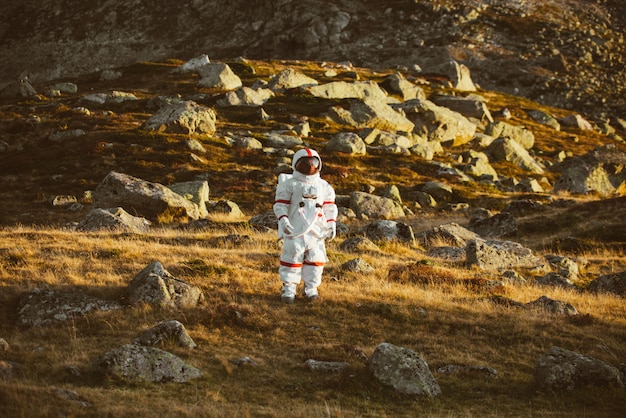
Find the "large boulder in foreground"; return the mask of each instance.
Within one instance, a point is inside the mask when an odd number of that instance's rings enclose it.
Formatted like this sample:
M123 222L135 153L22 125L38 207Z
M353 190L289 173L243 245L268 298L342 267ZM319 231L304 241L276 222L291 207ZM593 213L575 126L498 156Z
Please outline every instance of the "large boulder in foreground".
M537 360L534 371L534 380L536 385L541 388L559 391L572 390L589 386L597 387L606 386L624 387L619 369L601 360L589 357L558 347L551 347L549 351Z
M115 301L105 300L86 295L78 291L65 292L49 289L36 289L26 295L20 300L17 316L17 323L19 326L34 327L51 325L73 320L91 313L116 310L122 308L121 304Z
M200 215L199 207L195 204L161 184L153 183L121 173L111 171L97 187L93 193L93 205L97 208L110 208L121 207L129 213L144 217L153 222L164 223L171 221L185 222L198 219Z
M155 382L159 383L172 382L182 383L202 376L202 371L186 363L181 359L173 354L156 348L132 344L127 344L104 354L95 362L95 371L100 374L137 383L148 382Z
M411 350L393 345L389 343L381 343L377 347L369 360L368 367L370 371L381 383L392 387L399 392L408 395L424 395L433 397L441 394L441 390L439 385L434 378L427 364L418 354Z

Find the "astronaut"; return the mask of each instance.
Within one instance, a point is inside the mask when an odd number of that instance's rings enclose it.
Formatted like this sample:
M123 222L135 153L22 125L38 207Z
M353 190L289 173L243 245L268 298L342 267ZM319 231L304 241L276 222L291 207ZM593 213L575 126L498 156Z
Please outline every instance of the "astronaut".
M280 260L279 275L282 282L281 299L284 303L291 304L295 301L297 287L300 281L304 282L304 297L311 302L318 298L318 288L321 283L324 265L327 260L325 243L325 239L333 240L336 235L336 221L338 210L335 201L335 192L332 186L320 177L322 162L318 152L309 148L299 150L294 154L292 162L293 174L280 174L273 209L278 221L278 238L284 240Z

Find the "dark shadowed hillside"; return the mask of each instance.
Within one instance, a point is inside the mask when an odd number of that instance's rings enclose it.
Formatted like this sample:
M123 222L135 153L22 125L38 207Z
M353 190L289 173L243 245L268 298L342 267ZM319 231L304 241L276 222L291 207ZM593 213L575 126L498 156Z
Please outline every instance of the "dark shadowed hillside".
M226 59L241 56L253 59L302 59L320 61L348 61L364 67L426 67L433 57L447 57L468 65L476 82L484 88L512 93L547 104L586 112L598 118L625 117L624 110L625 49L624 26L625 4L619 0L575 1L434 0L426 1L400 0L386 2L345 0L331 2L314 0L270 2L262 1L134 1L80 2L61 0L47 2L6 0L0 22L0 88L27 75L35 82L70 77L142 61L158 61L170 58L188 59L199 53L207 53L211 59Z

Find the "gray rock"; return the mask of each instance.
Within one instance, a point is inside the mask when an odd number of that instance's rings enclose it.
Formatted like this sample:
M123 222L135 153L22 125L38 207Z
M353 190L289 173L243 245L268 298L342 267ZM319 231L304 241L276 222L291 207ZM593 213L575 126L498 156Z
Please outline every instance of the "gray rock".
M363 237L355 237L347 239L340 244L340 250L351 253L362 253L369 252L378 253L380 252L380 248L367 238Z
M318 85L307 88L307 91L315 97L330 99L370 99L386 101L387 96L385 92L380 88L376 82L372 81L353 82L338 81L334 82Z
M351 196L350 208L353 209L359 219L387 219L400 218L406 216L401 205L392 199L391 199L362 192L353 192L349 195Z
M497 378L498 374L497 370L491 367L485 366L474 366L451 364L449 365L443 366L437 369L437 372L441 374L455 375L474 376L480 378Z
M471 221L468 227L483 238L499 238L513 235L518 231L519 225L515 217L513 217L509 212L503 212L483 219Z
M330 152L340 152L355 155L365 155L367 151L365 142L355 133L345 132L347 133L340 133L333 136L324 149Z
M544 170L534 158L529 154L527 150L514 140L506 137L498 137L488 146L485 152L489 157L491 161L509 161L523 169L538 174L543 174Z
M427 253L429 257L438 258L450 261L457 262L464 262L466 259L466 253L464 248L457 247L451 246L439 246L430 248Z
M97 187L93 193L93 206L97 208L108 208L121 207L128 212L137 214L146 218L153 222L166 222L170 220L179 221L186 221L200 218L200 211L198 206L161 184L148 182L122 173L111 171Z
M309 370L314 371L336 373L340 373L344 372L350 368L350 363L344 362L339 362L321 361L312 359L308 359L305 363L305 365Z
M145 303L156 306L170 308L184 308L195 307L205 299L201 289L174 277L157 261L150 264L135 276L128 285L127 289L128 299L131 304L136 305L140 303Z
M509 241L502 241L475 239L468 242L466 247L467 261L468 266L476 265L482 269L511 269L520 267L533 268L541 265L540 259L533 255L531 250L522 246L521 244Z
M617 295L617 296L626 297L626 271L610 274L605 274L592 281L587 288L587 290L596 293L609 293Z
M601 360L586 356L558 347L551 347L545 354L538 359L535 365L533 374L534 384L543 389L558 391L568 391L583 388L587 386L600 387L612 386L619 387L624 387L619 370L611 365Z
M431 101L440 106L442 106L459 113L469 118L474 118L482 121L493 122L493 118L484 101L479 98L470 96L471 97L464 97L444 95L437 95L431 98Z
M102 208L95 208L89 211L84 219L79 222L77 226L77 230L82 231L99 231L103 230L133 233L140 234L147 232L152 224L150 221L142 217L137 217L133 216L120 207L104 209Z
M147 346L151 346L162 345L169 341L173 341L179 346L187 348L195 348L197 345L189 335L184 325L178 321L174 320L168 320L160 323L144 332L132 342L132 343Z
M534 121L543 125L549 126L557 131L560 131L560 125L556 118L542 111L538 110L528 110L527 113Z
M269 89L260 87L256 89L244 86L234 91L227 92L223 98L218 100L217 103L220 106L245 106L256 107L261 106L267 102L271 98L275 96L275 93Z
M400 222L389 220L378 220L367 225L364 229L365 234L371 241L396 241L413 245L415 244L415 238L412 227L410 225Z
M300 72L292 68L288 68L271 78L267 87L274 91L284 91L290 89L301 87L306 87L318 85L317 80L307 76Z
M574 115L569 115L557 120L564 126L571 127L583 130L589 130L589 131L593 130L593 126L579 114L572 114Z
M510 125L509 123L498 121L499 122L490 123L485 129L485 134L496 138L501 137L510 139L514 141L525 149L528 150L532 149L535 141L534 134L523 126Z
M191 101L185 101L183 102L173 102L163 107L145 123L145 129L149 131L156 131L177 134L204 134L211 135L215 133L216 129L216 112L209 108Z
M569 303L557 300L552 299L544 295L534 301L530 302L525 305L526 308L538 308L550 313L560 315L578 315L579 313L575 307Z
M210 187L207 181L198 180L196 181L183 182L170 184L168 187L172 191L197 205L200 217L205 217L208 213L206 204L209 200Z
M431 230L424 232L420 235L424 246L429 247L434 246L441 246L441 243L446 243L452 246L464 248L470 240L480 239L480 236L474 232L456 223L449 223L433 227Z
M332 107L328 113L331 119L337 123L358 129L369 128L376 128L385 131L396 131L411 132L414 128L414 124L409 119L399 112L398 112L384 102L376 99L369 98L360 101L355 99L350 101L350 109L346 110L340 107Z
M149 347L132 344L128 344L108 352L96 360L94 368L96 372L106 376L120 378L136 383L149 382L165 383L170 382L182 383L202 376L202 371L186 363L178 357L168 352L153 347Z
M447 146L458 146L466 143L472 140L476 131L476 126L464 116L445 107L439 106L432 102L427 100L413 99L394 106L394 108L402 110L414 124L414 128L412 131L416 134L425 136L431 141L436 141Z
M368 369L382 384L390 386L400 393L408 395L425 395L430 397L434 397L441 394L441 388L433 376L426 362L416 353L409 349L400 347L387 343L382 343L377 346L368 363Z
M242 81L231 69L227 64L221 63L208 63L197 68L197 71L201 78L197 85L200 87L215 88L225 90L233 90L242 87Z
M356 273L369 273L375 270L373 267L361 258L356 258L346 262L342 264L340 268L344 271L348 271Z
M572 193L587 194L595 192L605 197L611 195L617 191L622 189L626 183L626 170L623 169L626 164L626 154L617 149L613 143L609 145L597 148L582 157L577 157L565 160L562 166L561 176L557 180L554 185L554 192L567 191Z
M26 295L20 300L17 315L17 324L21 326L32 326L36 327L50 325L71 320L93 312L105 312L120 309L123 307L116 301L105 300L85 295L78 291L74 291L70 293L37 288L30 293Z

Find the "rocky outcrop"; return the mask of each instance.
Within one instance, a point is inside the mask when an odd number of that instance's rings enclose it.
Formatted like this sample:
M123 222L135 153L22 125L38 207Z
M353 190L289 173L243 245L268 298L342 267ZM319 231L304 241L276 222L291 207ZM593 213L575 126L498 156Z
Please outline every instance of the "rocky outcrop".
M124 379L128 381L137 383L150 382L165 383L169 382L182 383L201 377L203 373L198 369L188 364L173 354L154 347L149 347L133 344L128 344L108 352L96 360L94 367L95 372L104 376Z
M156 261L151 263L135 276L128 285L127 292L129 302L134 305L145 303L156 306L170 308L187 308L196 306L205 299L201 289L176 278L165 269L160 262Z
M174 192L165 186L147 181L121 173L111 171L97 187L93 193L93 206L97 208L107 208L120 207L132 214L137 214L146 218L153 222L166 222L171 219L177 221L186 221L200 218L200 212L197 205Z
M17 324L21 326L45 326L72 320L83 316L90 313L111 311L121 309L122 305L118 301L105 300L86 295L78 291L66 292L55 290L38 288L23 297L19 302Z
M534 371L534 383L541 388L557 391L566 391L583 388L587 386L599 387L608 386L624 387L619 369L601 360L589 357L558 347L553 347L537 360Z
M381 343L376 348L369 360L368 367L371 373L382 383L392 387L400 393L407 395L423 395L431 397L437 396L441 394L441 388L433 376L426 362L416 353L412 350L387 343Z

